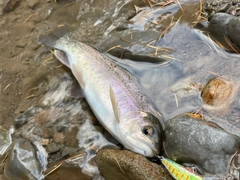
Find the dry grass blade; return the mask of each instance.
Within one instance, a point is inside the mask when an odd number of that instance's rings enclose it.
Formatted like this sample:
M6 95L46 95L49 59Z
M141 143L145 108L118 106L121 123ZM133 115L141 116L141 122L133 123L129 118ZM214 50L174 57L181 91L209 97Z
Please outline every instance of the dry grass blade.
M108 52L116 48L122 48L121 45L116 45L118 46L114 46L108 49L106 52Z
M116 161L119 167L123 174L125 174L118 161L116 157L113 158L116 160Z
M161 57L174 60L181 62L182 61L171 56L163 55L161 55Z
M152 5L150 1L148 0L147 1L148 4L152 9Z
M46 62L53 59L52 57L46 59L42 62Z
M232 163L234 159L234 158L238 153L238 149L231 157L228 163L228 173L231 174L230 169L231 164L233 164L235 167L234 163ZM237 169L240 169L238 168L234 167Z
M176 23L173 23L173 18L174 18L173 16L169 26L161 33L157 40L158 42L161 38L167 31L168 30Z
M38 89L38 87L34 87L29 89L25 92L30 92L30 91Z
M85 153L82 153L78 154L69 158L63 161L65 161L72 160L78 158L79 157L81 157L87 154Z
M32 94L28 96L24 99L27 99L35 97L35 94Z
M211 71L208 71L209 73L217 76L220 77L225 80L228 80L228 78L227 78L224 76L223 76Z
M231 43L228 38L224 35L224 39L227 44L235 53L239 54L239 53L231 44Z
M7 158L8 156L8 154L6 154L1 162L1 164L3 164Z
M178 106L178 99L176 93L174 93L174 95L177 108Z
M55 69L59 68L63 66L63 64L56 66Z
M47 176L56 170L65 162L69 160L72 160L78 158L76 157L81 157L85 155L87 153L82 153L78 154L67 159L63 160L62 161L58 163L59 164L55 166L45 174L45 178Z
M202 108L201 106L194 114L198 114L199 112Z
M216 42L215 40L216 44L218 44L223 50L227 50L228 49L224 47L220 42L216 40Z
M183 13L184 11L179 1L180 0L176 0L179 6L182 11Z
M176 0L169 0L171 1L157 3L152 6L154 7L155 6L159 6L163 7L169 5L176 2L174 1Z
M200 18L202 13L202 2L203 1L199 0L199 14L198 18Z
M23 23L26 23L32 16L32 14L30 15L25 19Z
M216 46L215 47L214 43L210 37L208 33L208 38L211 43L211 44L215 50L218 54L219 56L220 54L220 53Z
M55 51L49 50L54 56L56 56L54 52Z
M47 176L59 168L62 164L62 162L60 163L50 171L49 172L45 174L45 178Z
M11 84L10 82L4 89L3 91L5 91Z
M146 44L141 43L137 42L132 42L125 39L121 37L120 38L121 40L125 42L127 42L133 45L137 44L147 47L154 49L158 51L159 50L167 52L169 52L169 49L167 48L161 48L156 46L150 45L152 41L150 43ZM154 39L153 41L155 41Z

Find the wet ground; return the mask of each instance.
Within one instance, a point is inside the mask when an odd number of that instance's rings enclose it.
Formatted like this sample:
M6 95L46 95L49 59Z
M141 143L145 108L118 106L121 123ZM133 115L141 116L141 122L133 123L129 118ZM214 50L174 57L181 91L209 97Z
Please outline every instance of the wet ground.
M49 50L37 44L38 35L46 34L60 26L66 26L71 33L78 39L104 52L108 51L111 54L121 58L121 65L127 69L136 76L152 101L167 120L177 115L187 112L200 112L213 119L217 113L220 123L225 118L235 121L239 113L239 102L235 102L231 108L229 106L234 98L238 97L237 85L239 81L240 75L236 69L240 66L237 55L227 53L216 46L209 38L198 31L190 28L202 19L199 14L200 6L200 1L181 1L181 7L177 2L165 1L158 1L163 4L153 3L154 7L150 10L148 1L119 1L115 0L93 1L86 0L82 1L60 0L56 2L49 0L44 1L24 0L11 12L2 12L5 1L0 1L0 28L0 50L1 54L0 63L0 125L7 129L14 124L14 119L25 113L28 108L41 103L43 95L48 93L64 80L74 79L69 70L60 63ZM231 111L223 112L207 106L203 107L200 94L203 87L212 78L219 76L232 83L236 90L224 108ZM77 172L73 167L69 173ZM229 123L235 125L237 121ZM62 177L61 173L55 176ZM32 117L30 115L24 119ZM229 125L227 130L231 130ZM64 73L68 74L63 77Z

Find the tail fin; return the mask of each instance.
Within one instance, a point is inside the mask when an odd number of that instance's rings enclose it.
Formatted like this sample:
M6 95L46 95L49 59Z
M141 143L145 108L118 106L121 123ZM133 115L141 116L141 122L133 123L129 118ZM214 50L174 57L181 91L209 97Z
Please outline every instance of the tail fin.
M37 39L38 44L40 44L50 47L55 47L56 41L67 34L68 34L68 32L65 26L64 26L62 27L61 27L56 30L52 33L51 33L48 35L43 35L39 36L38 41Z

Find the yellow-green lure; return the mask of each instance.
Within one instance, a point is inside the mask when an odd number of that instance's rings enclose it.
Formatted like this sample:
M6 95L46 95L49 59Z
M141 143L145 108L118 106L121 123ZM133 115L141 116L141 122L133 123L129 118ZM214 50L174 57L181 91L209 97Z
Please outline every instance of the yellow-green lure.
M169 159L163 157L159 157L162 163L172 176L174 179L179 180L201 180L203 179L202 176L197 175L189 171L183 166Z

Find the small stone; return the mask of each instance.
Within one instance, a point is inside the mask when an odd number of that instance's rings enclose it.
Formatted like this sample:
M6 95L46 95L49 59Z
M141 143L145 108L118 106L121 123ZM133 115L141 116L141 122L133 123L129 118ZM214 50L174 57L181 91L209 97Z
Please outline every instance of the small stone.
M20 2L20 0L8 0L5 5L3 9L4 12L9 12L14 10L19 6Z
M47 147L47 151L50 153L54 153L60 151L60 150L62 147L62 145L54 143L50 143Z
M54 142L63 144L64 142L65 137L64 134L60 133L56 133L53 138L54 138Z
M43 130L43 137L47 139L53 138L54 134L54 133L53 129L49 128L47 128Z
M64 147L63 152L62 150L61 156L64 157L70 155L78 150L76 148L68 147Z
M41 145L45 146L49 144L49 139L41 139L40 142Z
M28 141L22 138L20 138L15 141L7 159L5 163L4 170L4 179L9 180L26 179L30 179L34 180L41 179L44 177L42 173L42 171L40 163L37 157L36 156L36 151L32 144Z
M78 142L77 135L79 130L78 127L72 127L70 131L68 130L65 134L65 145L69 147L78 147Z
M125 150L103 149L97 153L96 160L96 162L100 172L106 180L127 180L131 179L144 180L158 180L162 179L167 180L172 180L172 178L165 168L161 166L151 162L145 157L141 155Z

